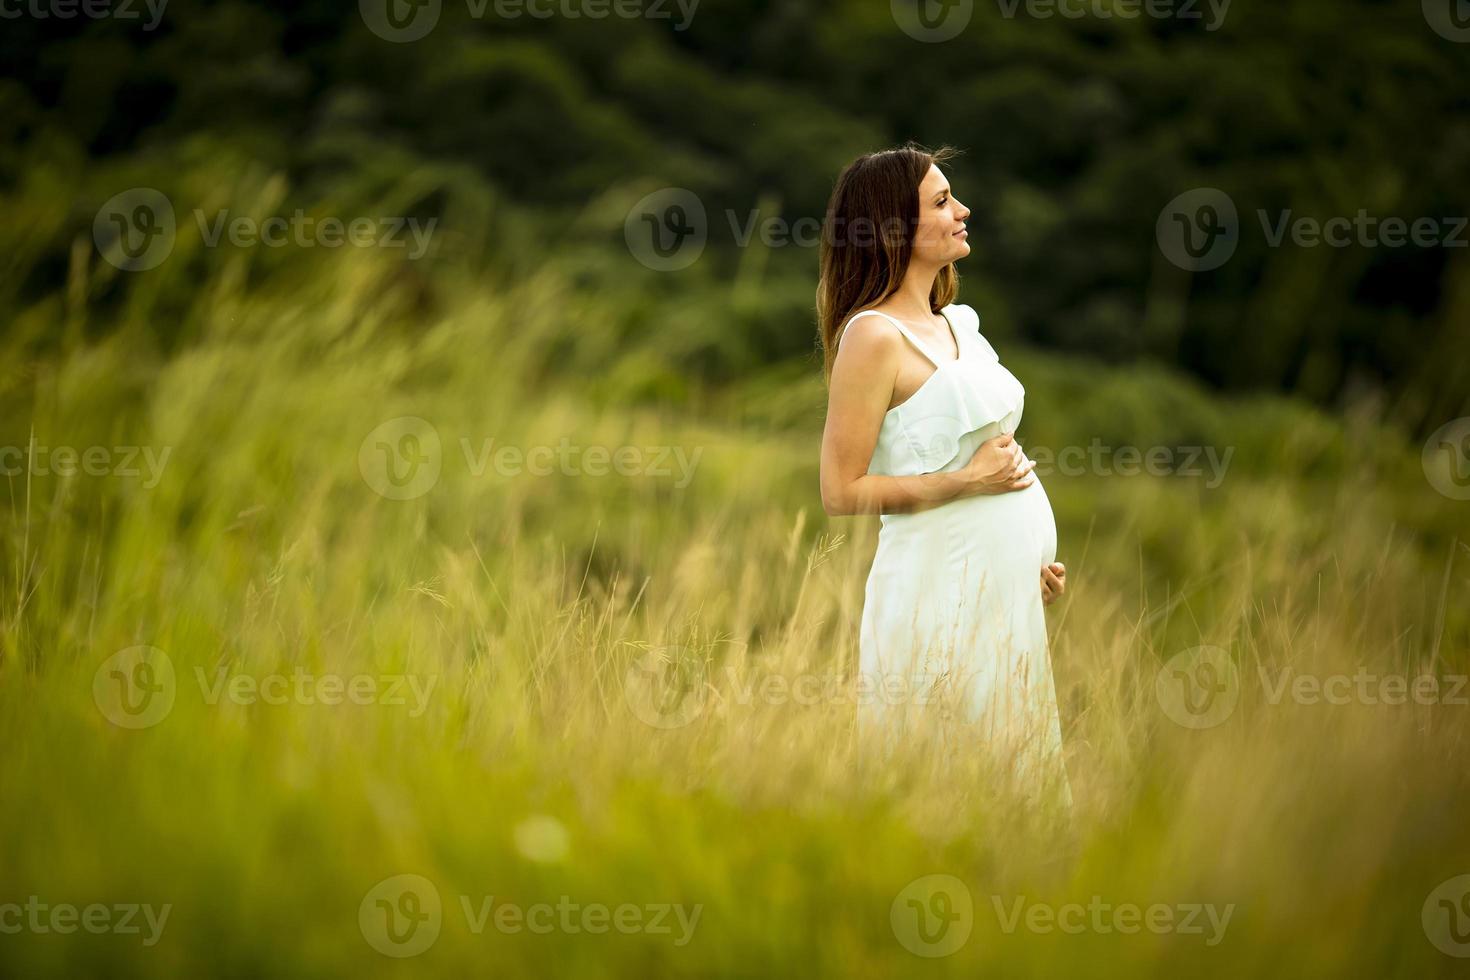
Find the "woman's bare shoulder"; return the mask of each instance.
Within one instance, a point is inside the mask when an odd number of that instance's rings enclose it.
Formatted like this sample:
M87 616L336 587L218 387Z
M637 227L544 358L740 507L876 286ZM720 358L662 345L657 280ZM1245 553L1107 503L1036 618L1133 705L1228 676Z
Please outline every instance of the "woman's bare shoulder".
M847 351L852 355L867 359L871 357L883 357L898 350L901 343L899 332L884 316L859 316L857 311L838 335L838 352ZM883 312L874 306L873 311Z

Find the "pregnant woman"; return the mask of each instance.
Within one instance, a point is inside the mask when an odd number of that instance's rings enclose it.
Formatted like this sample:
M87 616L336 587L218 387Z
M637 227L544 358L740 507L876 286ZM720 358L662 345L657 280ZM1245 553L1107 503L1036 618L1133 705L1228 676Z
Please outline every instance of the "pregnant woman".
M955 198L939 165L952 155L947 148L930 153L911 145L860 157L840 174L830 200L823 235L817 304L829 399L820 463L821 496L828 515L880 514L879 541L866 586L860 633L860 720L891 741L921 719L937 723L945 745L963 754L980 754L1035 788L1046 782L1069 801L1043 607L1065 590L1065 567L1056 561L1056 527L1048 498L1014 435L1022 415L1024 390L980 332L977 313L958 303L956 261L970 254L965 222L971 212Z

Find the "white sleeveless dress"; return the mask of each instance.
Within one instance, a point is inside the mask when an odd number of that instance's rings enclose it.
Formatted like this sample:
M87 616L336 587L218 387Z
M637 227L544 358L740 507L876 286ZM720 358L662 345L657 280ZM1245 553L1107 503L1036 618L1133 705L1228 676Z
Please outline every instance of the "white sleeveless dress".
M1041 568L1055 560L1058 535L1049 500L1038 478L1025 490L953 499L923 512L880 514L879 544L867 581L860 633L860 669L865 686L859 717L867 724L885 720L891 737L919 717L944 719L942 729L960 751L984 748L1030 784L1049 782L1070 804L1070 793L1061 759L1061 738L1041 591ZM883 316L935 365L936 370L911 397L885 414L868 473L909 476L962 469L983 441L1015 431L1021 420L1025 391L980 333L978 314L968 305L952 304L941 311L956 339L959 359L939 358L898 320L870 309L854 316Z

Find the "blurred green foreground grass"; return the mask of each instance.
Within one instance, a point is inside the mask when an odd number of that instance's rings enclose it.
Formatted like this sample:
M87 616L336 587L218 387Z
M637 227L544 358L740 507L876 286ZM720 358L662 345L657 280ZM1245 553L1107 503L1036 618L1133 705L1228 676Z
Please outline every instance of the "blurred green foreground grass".
M849 676L876 519L827 519L816 495L823 394L815 365L778 367L705 389L677 375L667 358L736 298L709 288L647 300L653 277L596 287L556 262L492 285L454 274L434 283L440 315L414 320L421 280L396 260L359 249L285 260L228 251L196 279L183 232L174 258L100 314L92 307L119 275L80 250L68 292L14 318L0 382L4 446L140 447L136 475L41 472L8 477L0 590L0 903L169 905L160 934L22 929L0 935L0 961L12 975L995 976L1451 976L1464 965L1431 942L1439 885L1470 870L1470 706L1273 697L1280 677L1360 674L1450 677L1467 673L1467 507L1433 491L1411 439L1363 419L1335 420L1285 401L1217 402L1164 371L1117 369L1002 348L1029 393L1021 439L1029 448L1197 446L1232 452L1223 476L1047 474L1071 591L1049 614L1075 809L1070 816L1031 806L963 758L944 766L925 751L865 768L841 686ZM1232 711L1209 728L1176 723L1155 680L1169 659L1203 644L1225 651L1239 674ZM699 908L691 929L505 928L475 916L501 903ZM1010 917L1020 907L1230 907L1225 929L1122 930L1089 914L1080 930ZM494 457L562 442L639 449L637 473L535 473ZM382 915L427 910L434 895L375 897L397 875L422 876L437 896L436 935L416 956L391 956ZM942 957L903 920L915 909L947 915L968 895L971 909ZM649 706L636 685L666 659L692 681L684 702ZM830 685L799 704L780 685L805 676ZM157 686L159 700L138 708L118 679ZM945 900L913 891L927 875L953 876ZM165 351L150 340L166 319L188 341ZM55 354L26 353L45 329L66 333ZM634 314L662 327L609 345ZM316 685L365 676L365 698ZM123 651L142 645L160 650L142 673ZM389 471L391 449L431 469Z

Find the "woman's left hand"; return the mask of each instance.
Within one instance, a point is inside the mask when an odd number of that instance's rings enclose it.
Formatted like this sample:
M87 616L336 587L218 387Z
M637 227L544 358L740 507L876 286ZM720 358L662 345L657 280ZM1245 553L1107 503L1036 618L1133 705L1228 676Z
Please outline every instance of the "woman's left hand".
M1043 567L1041 571L1041 586L1044 605L1049 605L1065 592L1065 582L1066 570L1064 564L1054 562L1048 566Z

